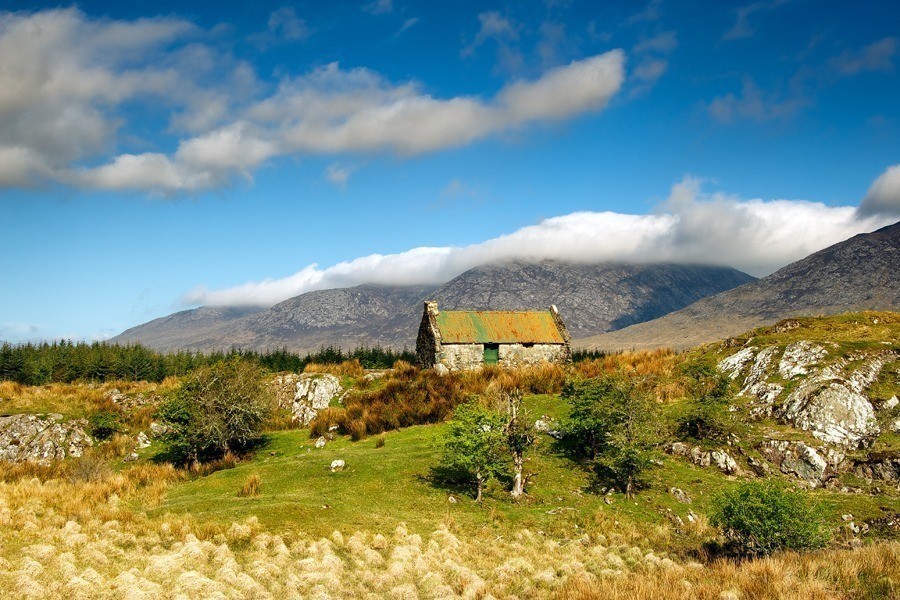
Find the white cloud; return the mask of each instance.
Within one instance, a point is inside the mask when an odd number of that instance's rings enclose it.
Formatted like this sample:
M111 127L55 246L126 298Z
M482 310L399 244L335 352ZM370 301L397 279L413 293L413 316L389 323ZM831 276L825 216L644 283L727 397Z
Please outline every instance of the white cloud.
M750 17L756 13L773 10L786 3L789 0L763 0L746 5L735 9L736 19L735 24L723 36L723 41L727 41L751 37L755 33L755 29L750 22Z
M652 37L643 39L634 46L632 53L637 59L637 63L630 73L631 93L632 97L640 95L651 89L659 78L665 73L668 67L668 58L678 46L677 32L673 31L665 31Z
M400 28L395 34L395 37L403 34L404 32L413 27L421 20L417 17L412 17L407 19L406 19Z
M304 41L310 37L312 31L304 19L300 18L293 7L282 7L272 12L269 17L266 30L250 36L248 38L263 50L279 44Z
M900 165L893 165L877 178L868 191L859 208L859 214L864 217L876 215L900 217Z
M261 87L251 67L192 38L200 34L191 24L176 20L144 20L129 22L89 19L76 9L35 13L0 13L0 159L0 186L22 186L46 180L90 188L145 191L170 195L226 185L236 177L250 178L259 165L274 156L389 151L403 156L438 151L537 122L559 120L601 109L622 85L625 56L619 49L551 69L535 80L511 82L493 98L465 97L435 98L415 82L394 83L366 68L343 70L334 62L302 76L282 78L274 92L260 99ZM157 147L163 140L139 140L136 149L116 149L118 140L132 139L125 116L139 103L170 118L170 133L183 135L171 153ZM275 11L270 23L285 38L302 38L303 29L293 13ZM497 35L513 27L498 15L484 17L482 28Z
M374 0L374 1L363 6L364 11L374 15L385 14L393 12L393 0Z
M326 168L326 179L337 187L342 190L346 189L347 184L355 168L337 163L333 163Z
M516 259L590 263L613 261L646 263L667 262L731 266L756 275L765 275L788 263L861 232L871 231L892 221L888 216L858 216L855 206L830 207L820 203L797 200L743 200L720 193L704 194L699 180L688 178L673 186L669 198L653 215L634 215L609 212L579 212L548 219L508 234L465 247L422 247L391 255L374 254L324 268L313 264L288 277L247 283L234 288L214 291L199 287L184 295L184 303L216 305L271 304L305 292L368 283L403 285L440 284L471 268L491 262Z
M515 73L520 71L524 62L524 58L518 47L520 25L496 11L488 11L478 15L480 26L473 40L462 48L461 54L463 58L473 55L478 48L489 41L493 41L496 46L497 64L497 70L508 73Z
M897 48L897 37L887 37L866 46L856 51L845 51L839 56L834 58L830 63L831 67L836 70L839 74L848 76L870 71L876 71L889 72L893 70L893 58Z
M746 78L743 83L741 94L728 93L713 99L707 107L709 114L717 121L728 124L741 120L747 120L759 122L777 121L791 117L807 104L806 100L798 94L793 93L782 96L774 93L763 93L752 79Z

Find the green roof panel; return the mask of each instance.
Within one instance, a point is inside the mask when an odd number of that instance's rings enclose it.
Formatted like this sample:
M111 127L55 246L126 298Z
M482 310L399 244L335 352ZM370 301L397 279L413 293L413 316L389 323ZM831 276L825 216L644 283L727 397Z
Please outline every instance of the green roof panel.
M540 343L561 344L566 343L550 311L440 311L435 318L443 343Z

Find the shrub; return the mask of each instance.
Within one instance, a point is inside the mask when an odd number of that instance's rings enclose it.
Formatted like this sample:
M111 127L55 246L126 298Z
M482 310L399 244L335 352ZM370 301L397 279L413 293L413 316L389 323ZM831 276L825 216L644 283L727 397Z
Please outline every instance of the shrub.
M110 411L99 411L90 415L89 420L90 432L92 436L98 440L104 441L110 439L112 436L120 431L122 427L118 413Z
M570 418L563 424L563 442L575 455L592 459L598 482L609 483L618 487L630 497L635 489L642 487L646 483L644 476L652 466L652 447L658 440L653 421L652 403L649 391L653 383L629 375L611 375L589 380L568 382L562 393L571 406Z
M709 440L724 442L738 427L728 407L730 399L730 380L710 365L688 365L684 370L686 376L691 381L690 388L694 399L688 403L685 413L678 419L677 432L679 437L698 441Z
M273 404L262 387L259 367L248 362L234 359L199 369L187 377L175 395L161 406L157 416L170 427L165 439L172 458L178 462L191 462L213 460L223 456L229 451L239 452L248 449L252 443L259 439L261 427L271 412Z
M386 441L386 437L383 433L376 438L375 443L375 447L376 449L385 447Z
M238 497L254 497L259 495L261 486L261 481L259 475L254 473L247 477L238 493Z
M735 546L735 550L742 555L766 555L779 550L804 550L820 548L827 542L830 536L823 523L821 509L806 493L788 488L782 484L772 481L759 482L752 481L739 484L718 494L713 500L712 523L721 528L724 534Z

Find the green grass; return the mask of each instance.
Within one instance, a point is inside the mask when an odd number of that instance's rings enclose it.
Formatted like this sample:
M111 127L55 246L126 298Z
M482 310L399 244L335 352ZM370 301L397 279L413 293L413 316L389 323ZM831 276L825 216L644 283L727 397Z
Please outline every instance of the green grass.
M469 535L506 536L523 527L563 540L576 539L599 522L613 522L648 533L669 522L671 513L685 519L688 513L706 514L714 493L733 482L714 468L701 468L679 459L660 455L661 464L650 473L650 486L631 500L616 492L606 498L589 490L590 476L584 467L557 453L550 437L541 435L525 471L536 473L525 501L513 502L500 481L491 485L481 506L474 503L469 490L455 490L435 485L429 477L430 468L439 463L442 425L426 425L385 433L385 446L377 449L375 436L355 443L345 436L316 451L306 429L271 433L268 444L249 462L174 486L161 505L148 511L157 515L169 512L191 514L199 520L225 524L256 516L265 527L279 531L302 531L315 536L329 535L335 529L349 534L357 530L390 531L403 522L412 531L425 535L444 522ZM900 511L900 500L894 492L876 497L819 490L813 492L824 504L831 526L841 527L841 514L852 513L859 520ZM525 399L533 419L545 414L559 418L565 414L565 403L556 396L542 395ZM260 496L248 498L237 497L246 478L255 473L261 478ZM690 550L691 541L674 535L666 541L669 551ZM691 504L681 504L667 491L674 486L682 489L694 500ZM331 474L329 464L337 458L347 462L347 470ZM448 502L452 494L458 502Z

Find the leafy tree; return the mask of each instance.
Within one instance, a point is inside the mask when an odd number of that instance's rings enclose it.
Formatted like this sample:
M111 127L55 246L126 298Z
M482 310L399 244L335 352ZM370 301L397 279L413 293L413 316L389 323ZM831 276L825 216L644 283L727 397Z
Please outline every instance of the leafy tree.
M733 542L740 553L746 555L765 555L781 549L800 550L820 548L829 540L829 533L824 526L822 516L823 512L807 493L792 489L774 481L757 482L747 481L725 490L713 498L712 523L720 527L727 538Z
M623 490L631 498L635 490L645 484L644 475L652 466L653 447L657 441L654 422L652 397L646 390L646 382L638 378L621 375L609 375L593 379L567 383L562 396L569 401L571 408L570 417L563 427L564 440L575 453L592 459L598 480L609 482Z
M677 431L679 437L701 441L710 440L724 442L737 429L733 415L729 412L730 394L730 380L710 365L694 364L685 368L685 374L691 379L691 393L694 398L687 406L687 412L679 419Z
M448 423L444 441L444 450L442 465L446 470L460 474L476 484L476 502L481 502L484 485L490 480L505 472L505 462L504 458L506 434L505 428L506 420L503 414L483 407L476 401L471 401L457 407L452 418Z
M245 360L231 359L196 370L185 379L174 397L159 407L159 417L170 427L166 437L170 453L178 462L192 462L219 458L228 451L243 451L259 438L262 424L272 411L272 403L261 382L261 372L258 366Z
M520 390L515 390L505 395L507 415L505 429L506 438L505 445L513 459L513 486L510 494L515 498L519 498L524 492L525 480L523 473L525 458L525 452L533 445L535 438L534 427L530 423L522 402L522 395Z

